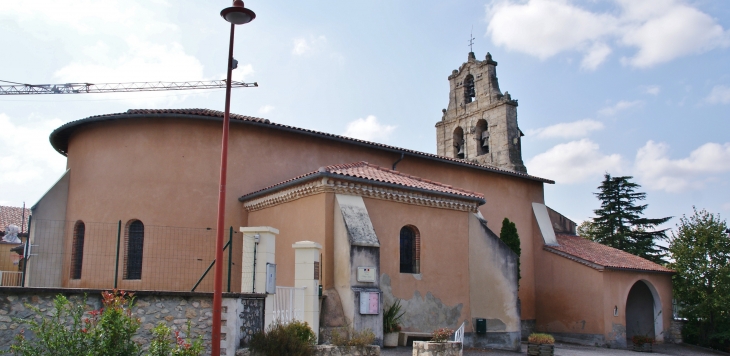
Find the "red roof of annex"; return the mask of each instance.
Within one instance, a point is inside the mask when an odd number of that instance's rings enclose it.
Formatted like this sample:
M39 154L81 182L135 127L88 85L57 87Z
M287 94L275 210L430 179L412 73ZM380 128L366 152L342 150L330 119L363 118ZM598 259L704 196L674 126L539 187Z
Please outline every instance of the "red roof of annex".
M572 257L578 262L594 264L609 269L615 269L638 270L653 272L673 273L674 271L651 261L618 249L601 244L584 238L579 236L562 234L556 234L556 236L559 246L544 246L544 249L564 256L568 258Z
M484 200L484 195L480 193L458 188L438 182L406 174L386 168L375 165L364 161L350 163L333 165L322 167L317 171L311 172L265 188L245 195L240 200L244 200L255 194L260 196L260 193L277 190L290 182L301 180L318 175L323 173L327 173L339 176L356 178L368 180L374 182L379 182L401 186L405 188L414 188L419 190L423 190L456 195L479 200Z

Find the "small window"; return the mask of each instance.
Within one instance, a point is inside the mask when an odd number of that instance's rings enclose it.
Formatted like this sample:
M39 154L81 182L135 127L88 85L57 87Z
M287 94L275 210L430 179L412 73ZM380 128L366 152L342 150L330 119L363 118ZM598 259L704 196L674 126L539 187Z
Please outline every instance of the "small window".
M465 103L471 103L474 99L476 95L475 96L475 92L474 77L470 74L468 74L465 79L464 82L464 93Z
M400 273L420 274L420 235L417 229L413 226L404 226L400 231Z
M143 252L144 242L144 224L139 220L132 220L127 226L125 237L125 243L126 249L125 260L124 279L135 280L141 279L142 271Z
M83 255L85 232L85 224L81 221L77 221L74 227L72 245L70 279L80 279L82 271Z

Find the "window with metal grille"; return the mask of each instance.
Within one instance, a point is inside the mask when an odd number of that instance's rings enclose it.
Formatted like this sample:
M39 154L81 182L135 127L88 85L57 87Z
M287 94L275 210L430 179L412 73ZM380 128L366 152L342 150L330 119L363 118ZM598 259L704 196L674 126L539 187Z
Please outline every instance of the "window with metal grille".
M71 264L70 279L81 279L83 258L83 254L85 231L85 224L81 221L77 221L74 227L72 243Z
M125 236L125 241L126 249L125 260L124 279L128 279L132 280L141 279L144 241L144 224L138 220L134 220L127 224L127 230Z
M408 226L404 226L400 231L400 272L405 273L420 274L420 235L416 227L410 225Z

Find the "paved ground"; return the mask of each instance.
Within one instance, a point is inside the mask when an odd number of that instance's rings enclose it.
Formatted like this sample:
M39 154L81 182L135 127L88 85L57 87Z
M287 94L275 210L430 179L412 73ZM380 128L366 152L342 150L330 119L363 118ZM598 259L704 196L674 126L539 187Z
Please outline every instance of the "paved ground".
M557 343L555 349L555 356L636 356L641 354L629 350L621 349L610 349ZM654 345L654 350L653 355L690 356L704 356L729 355L726 353L715 352L683 345L662 345ZM491 350L464 350L464 355L473 356L512 356L519 355L519 353L505 351ZM412 355L412 348L408 347L400 347L393 349L381 349L381 355L386 356L401 356ZM522 354L526 354L527 348L526 344L522 344Z

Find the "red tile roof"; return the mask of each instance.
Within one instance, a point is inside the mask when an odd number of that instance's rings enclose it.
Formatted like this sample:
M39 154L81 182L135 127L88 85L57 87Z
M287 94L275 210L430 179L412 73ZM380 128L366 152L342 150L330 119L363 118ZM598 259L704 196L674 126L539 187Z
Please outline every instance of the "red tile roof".
M7 226L12 224L18 226L19 228L23 228L23 232L27 232L28 227L27 224L27 220L30 214L30 209L25 209L25 215L24 213L25 222L23 219L23 207L0 206L0 231L4 232Z
M351 143L399 152L430 159L434 159L445 162L528 179L545 183L554 184L552 180L490 166L470 162L463 160L377 143L308 129L274 123L266 119L231 113L229 119L264 125L277 129L312 135L332 139L345 141ZM50 138L51 144L59 153L66 155L68 144L68 138L75 127L90 122L106 120L114 120L132 117L169 116L178 118L182 116L197 117L204 117L218 119L223 118L225 113L215 110L196 108L188 109L131 109L124 113L116 113L92 116L64 124L52 132Z
M655 272L673 273L674 271L651 261L645 259L623 251L574 235L556 234L559 246L544 246L545 250L558 254L562 256L590 266L596 268L636 270Z
M298 181L302 182L317 178L322 175L337 176L344 179L349 177L367 180L375 183L377 182L400 186L406 189L413 189L460 196L474 200L479 200L484 201L484 195L480 193L470 191L454 187L441 183L406 174L362 161L351 163L334 165L322 167L317 171L311 172L265 188L242 196L239 200L244 201L260 195L273 192L288 186L290 182Z

